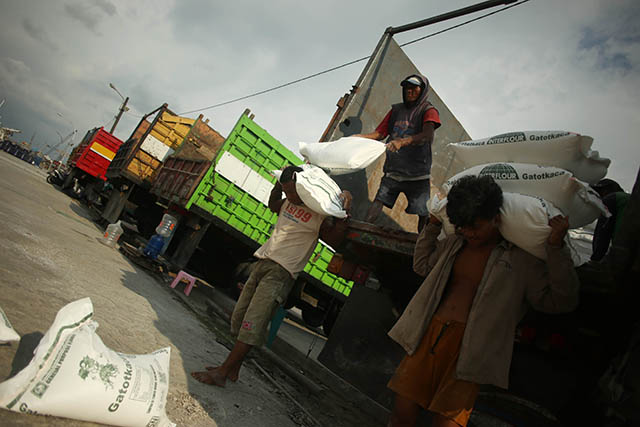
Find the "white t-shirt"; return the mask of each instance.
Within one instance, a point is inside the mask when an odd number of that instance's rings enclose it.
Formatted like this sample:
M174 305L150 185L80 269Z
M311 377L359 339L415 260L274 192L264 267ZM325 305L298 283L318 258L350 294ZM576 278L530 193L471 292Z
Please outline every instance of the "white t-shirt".
M314 212L304 205L297 205L285 200L281 208L277 222L270 237L254 254L259 259L270 259L283 267L295 278L299 272L303 270L317 244L320 228L325 216Z

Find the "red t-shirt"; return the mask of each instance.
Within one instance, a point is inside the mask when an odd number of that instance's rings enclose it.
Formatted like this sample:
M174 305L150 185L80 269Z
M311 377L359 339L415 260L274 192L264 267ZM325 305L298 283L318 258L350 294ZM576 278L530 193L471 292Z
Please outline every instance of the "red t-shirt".
M428 122L434 122L434 130L441 126L440 118L437 109L433 108L429 108L425 113L423 119L423 123ZM388 126L389 121L391 113L391 109L376 129L378 133L382 134L383 138L389 135Z

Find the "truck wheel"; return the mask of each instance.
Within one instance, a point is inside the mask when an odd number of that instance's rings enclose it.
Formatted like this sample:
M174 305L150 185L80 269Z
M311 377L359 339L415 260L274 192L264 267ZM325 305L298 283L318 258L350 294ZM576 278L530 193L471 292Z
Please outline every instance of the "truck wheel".
M284 309L287 310L299 305L301 296L302 290L304 286L304 281L300 280L296 280L283 306Z
M61 186L61 190L65 190L71 186L73 182L73 178L75 177L75 168L73 168L66 176Z
M323 322L325 315L325 311L315 307L309 305L302 308L302 316L305 323L310 326L315 328L321 326Z
M322 324L323 330L326 336L329 336L334 326L341 309L342 304L334 302L330 307L324 320Z

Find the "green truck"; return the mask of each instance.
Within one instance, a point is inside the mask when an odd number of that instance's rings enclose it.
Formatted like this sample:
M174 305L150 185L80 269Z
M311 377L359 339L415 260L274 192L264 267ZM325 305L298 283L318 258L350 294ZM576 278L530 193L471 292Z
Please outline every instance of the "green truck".
M247 110L241 116L211 162L178 154L167 158L155 178L150 191L167 210L179 218L179 225L175 236L167 249L166 256L175 267L194 270L216 286L233 286L247 276L244 268L250 263L253 252L268 239L278 216L267 207L270 192L275 182L271 172L288 165L299 165L303 161L284 146L254 121ZM298 306L306 323L314 327L322 326L327 335L332 326L342 305L351 291L354 281L344 279L326 270L335 252L320 240L298 281L287 304Z

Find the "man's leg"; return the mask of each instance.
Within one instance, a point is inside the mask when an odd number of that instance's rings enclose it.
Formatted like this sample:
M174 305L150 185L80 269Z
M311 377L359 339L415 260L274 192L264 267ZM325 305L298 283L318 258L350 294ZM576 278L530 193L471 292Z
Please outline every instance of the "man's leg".
M394 402L394 406L388 423L388 427L415 427L420 410L420 406L415 402L396 394Z
M206 371L196 372L190 373L194 378L203 383L223 387L228 379L234 382L237 381L241 365L244 358L252 346L237 340L234 347L221 366L218 367L210 366L205 367ZM258 261L254 266L250 276L242 290L241 294L234 308L231 318L231 332L237 338L245 315L256 291L260 279L263 275L264 266L263 262Z
M253 298L257 289L258 284L263 275L263 270L264 262L258 261L249 277L243 287L240 295L234 307L230 321L231 333L236 339L241 328L244 317Z
M393 207L398 196L399 195L398 182L388 177L383 177L380 184L378 191L372 204L369 208L367 214L365 221L371 223L375 223L384 206L391 208Z
M235 382L238 377L239 371L248 352L251 350L252 346L237 340L235 345L223 363L220 367L209 368L205 371L195 372L191 373L192 377L201 382L206 384L224 387L227 379L229 379Z
M235 345L223 364L219 367L206 367L207 371L192 373L193 377L202 382L223 387L227 379L236 381L245 356L253 346L259 346L264 343L266 336L266 328L278 304L284 301L293 283L293 279L286 270L273 261L261 261L254 269L242 292L251 292L251 297L243 311L242 319L235 311L232 317L232 325L234 317L240 326ZM243 300L242 294L238 304Z
M409 214L416 214L418 217L418 233L420 233L423 227L427 224L429 217L429 212L427 208L427 204L430 196L430 179L415 181L408 181L403 183L403 191L408 201L408 205L405 212Z

